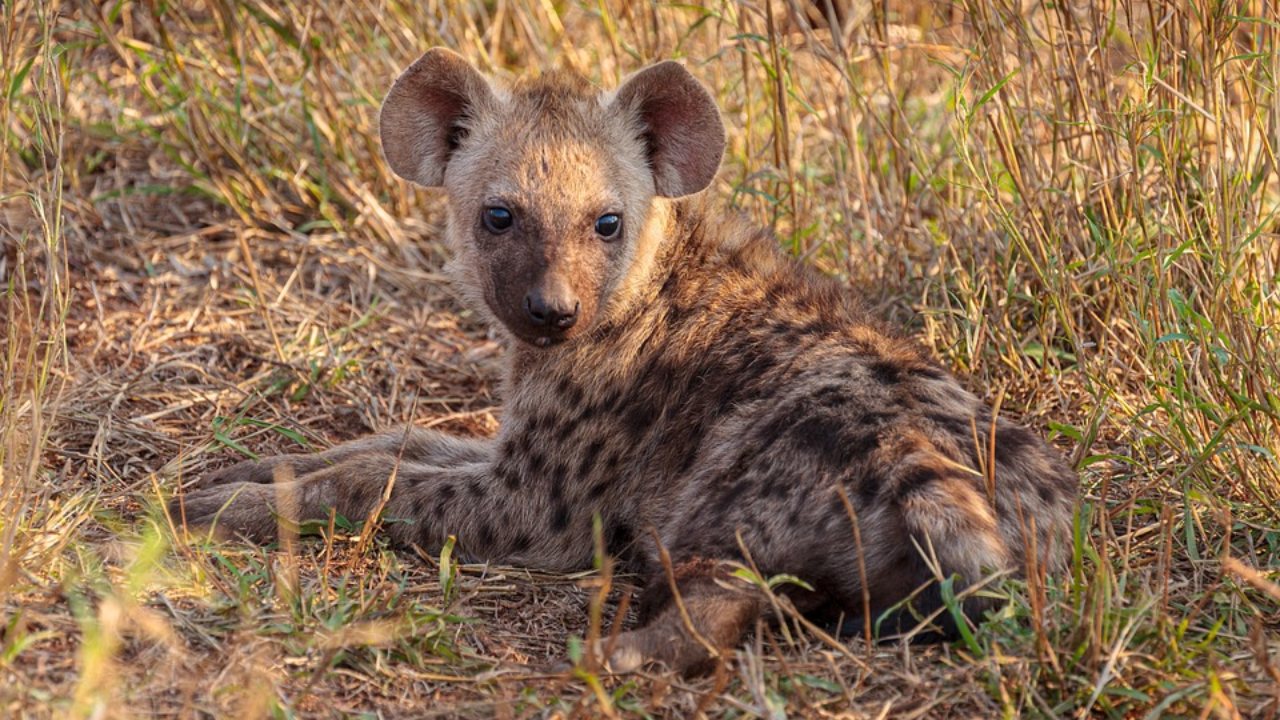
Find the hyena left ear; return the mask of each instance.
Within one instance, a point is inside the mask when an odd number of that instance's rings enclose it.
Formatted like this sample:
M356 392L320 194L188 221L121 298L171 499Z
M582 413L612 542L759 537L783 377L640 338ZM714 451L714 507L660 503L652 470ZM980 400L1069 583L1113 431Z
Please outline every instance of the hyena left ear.
M658 195L674 198L698 192L709 186L718 172L726 142L724 126L716 104L707 89L676 61L666 61L648 67L632 76L616 91L613 104L639 123L643 140L647 143L648 158Z

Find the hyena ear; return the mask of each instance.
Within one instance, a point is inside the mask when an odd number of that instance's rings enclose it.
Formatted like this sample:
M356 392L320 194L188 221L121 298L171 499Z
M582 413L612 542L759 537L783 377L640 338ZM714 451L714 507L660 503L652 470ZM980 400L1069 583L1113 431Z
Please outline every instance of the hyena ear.
M488 82L468 61L444 47L429 50L402 72L383 101L379 122L383 152L390 167L399 176L425 187L443 185L445 169L452 153L468 130L471 122L482 113L492 109L497 100Z
M675 198L698 192L710 185L719 169L726 142L724 126L718 109L708 90L682 66L674 61L665 61L644 69L629 78L616 92L613 103L640 123L658 195Z

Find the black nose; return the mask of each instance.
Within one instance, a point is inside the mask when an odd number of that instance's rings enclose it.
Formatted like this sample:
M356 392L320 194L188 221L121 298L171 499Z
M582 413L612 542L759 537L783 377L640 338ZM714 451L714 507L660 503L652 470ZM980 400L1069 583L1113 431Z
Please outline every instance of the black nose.
M548 297L539 290L535 289L527 294L524 303L527 314L534 324L540 327L548 327L563 331L571 328L576 322L580 306L579 300L565 295L556 295Z

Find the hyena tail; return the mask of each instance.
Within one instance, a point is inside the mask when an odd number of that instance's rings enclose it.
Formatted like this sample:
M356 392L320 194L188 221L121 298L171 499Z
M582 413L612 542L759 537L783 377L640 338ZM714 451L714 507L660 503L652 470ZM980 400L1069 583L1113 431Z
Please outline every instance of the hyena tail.
M899 469L899 481L890 492L900 524L894 567L885 569L892 579L880 587L889 592L879 598L879 635L885 637L915 632L914 639L928 642L952 638L957 634L957 608L968 618L977 619L992 605L989 599L975 595L973 586L997 571L1016 569L1015 559L1002 533L996 511L983 489L982 479L968 469L931 457L919 463L904 463Z

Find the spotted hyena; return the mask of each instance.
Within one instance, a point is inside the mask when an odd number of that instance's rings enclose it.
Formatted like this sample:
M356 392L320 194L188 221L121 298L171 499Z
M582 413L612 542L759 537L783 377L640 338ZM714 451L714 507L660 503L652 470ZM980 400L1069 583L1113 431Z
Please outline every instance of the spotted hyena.
M469 301L509 338L502 427L494 439L463 438L415 428L390 430L319 453L245 462L215 474L173 505L187 522L263 540L276 534L277 516L366 518L380 509L392 541L437 549L452 534L468 557L559 571L591 566L593 516L601 518L607 549L643 581L639 627L618 637L609 660L616 671L654 660L688 672L736 644L764 610L762 593L728 570L748 554L761 576L792 574L813 587L790 589L796 606L819 618L883 618L897 631L942 605L936 577L959 576L960 588L996 572L1059 567L1064 558L1077 478L1055 451L1030 431L998 417L915 344L878 325L844 286L781 254L772 236L717 208L704 192L719 168L726 139L721 117L706 89L674 61L650 66L606 93L576 75L558 72L500 87L452 52L434 48L408 67L394 83L381 109L381 140L389 167L409 182L446 189L453 276ZM972 616L983 602L971 597L964 607Z

